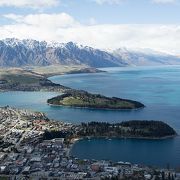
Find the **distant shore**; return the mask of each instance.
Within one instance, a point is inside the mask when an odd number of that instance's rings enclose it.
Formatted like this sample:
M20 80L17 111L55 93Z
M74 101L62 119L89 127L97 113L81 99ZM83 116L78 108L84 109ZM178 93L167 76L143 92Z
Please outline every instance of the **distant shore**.
M48 78L55 76L67 74L89 73L96 73L105 72L98 69L84 66L66 66L60 65L62 66L54 66L36 67L32 67L12 68L0 68L0 92L13 91L25 91L34 92L39 91L60 92L64 92L70 89L72 89L63 85L54 83L50 80Z

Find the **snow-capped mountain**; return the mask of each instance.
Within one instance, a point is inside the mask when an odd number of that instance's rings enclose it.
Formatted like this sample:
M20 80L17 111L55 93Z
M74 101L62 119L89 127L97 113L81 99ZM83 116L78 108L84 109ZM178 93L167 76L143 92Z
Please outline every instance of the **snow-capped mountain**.
M175 56L168 54L160 52L154 51L150 49L146 49L130 50L126 48L121 48L112 52L114 56L118 58L123 59L123 61L130 65L140 66L149 65L147 66L164 65L179 65L180 63L180 58L177 56Z
M97 49L90 47L86 46L78 45L72 42L66 43L60 43L56 42L48 43L44 41L38 41L30 39L22 40L13 38L9 39L0 40L0 67L10 67L33 66L42 66L59 64L66 65L77 65L81 64L93 67L110 67L132 65L138 66L147 65L171 65L180 64L180 57L175 56L157 52L148 49L142 50L130 50L125 48L121 48L113 51L108 51Z
M127 65L121 59L114 56L110 53L100 50L85 46L79 46L73 42L65 43L48 43L44 41L41 42L39 41L27 39L27 40L10 39L0 40L0 66L9 66L13 67L26 66L30 65L31 66L42 66L56 64L60 64L67 65L71 64L75 65L80 64L84 64L93 67L99 67L118 66L122 66Z

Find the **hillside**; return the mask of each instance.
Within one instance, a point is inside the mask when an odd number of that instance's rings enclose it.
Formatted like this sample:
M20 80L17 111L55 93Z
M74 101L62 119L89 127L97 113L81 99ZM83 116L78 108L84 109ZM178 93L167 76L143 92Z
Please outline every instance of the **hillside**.
M36 67L38 66L32 67L25 67L25 69L29 70L37 74L40 74L46 77L54 76L57 75L68 74L85 73L97 73L102 72L104 71L94 68L83 65L52 65L50 66L42 66Z
M116 57L121 59L126 63L130 65L139 66L149 66L166 65L180 65L180 59L178 56L174 56L169 54L158 52L148 49L131 50L129 49L124 48L120 48L118 49L113 51L112 54Z
M18 68L8 68L4 69L0 69L0 91L38 91L42 90L47 91L63 91L68 88L58 84L53 83L42 75L26 70L25 70Z

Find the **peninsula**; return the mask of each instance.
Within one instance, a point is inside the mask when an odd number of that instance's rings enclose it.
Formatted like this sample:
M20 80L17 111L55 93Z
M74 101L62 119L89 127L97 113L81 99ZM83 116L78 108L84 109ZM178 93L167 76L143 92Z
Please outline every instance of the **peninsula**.
M71 89L62 85L54 83L46 78L45 76L34 72L29 70L27 70L20 68L7 68L5 69L0 69L0 91L52 91L63 92L68 89Z
M145 166L143 171L142 167L125 162L116 162L106 161L106 168L113 168L112 172L102 166L100 171L96 171L97 163L101 164L102 161L94 160L84 160L71 156L70 151L73 143L75 143L75 139L90 137L121 137L148 138L158 138L172 137L176 135L176 132L168 125L162 122L156 121L128 121L116 124L93 122L87 124L83 123L79 125L58 121L54 121L47 118L44 113L36 112L8 107L0 108L0 179L13 179L14 175L18 179L22 179L24 178L29 179L103 179L109 179L110 176L116 179L121 175L125 179L132 177L134 177L134 173L140 172L137 179L143 179L144 175L148 168ZM124 168L128 169L128 174L125 173L121 174L121 172L125 172ZM148 172L154 175L151 168ZM129 174L130 170L133 173Z
M58 75L73 73L94 73L103 72L97 69L81 65L77 66L73 66L57 65L58 66L54 66L36 67L32 66L17 68L1 68L0 71L0 91L47 91L66 92L64 91L71 89L68 87L66 87L62 85L54 83L50 80L49 81L48 77Z
M83 123L81 124L81 128L79 129L78 134L80 137L106 137L111 138L109 137L128 138L138 138L157 139L166 138L175 136L176 134L175 130L167 124L161 121L156 121L138 120L135 120L131 121L127 121L119 123L112 124L103 122L95 122Z
M113 97L112 98L108 97L98 94L92 94L85 91L81 91L71 90L66 93L61 95L47 100L47 103L51 105L69 106L74 107L88 108L103 109L113 109L117 110L122 109L134 109L141 108L145 107L142 103L135 101Z

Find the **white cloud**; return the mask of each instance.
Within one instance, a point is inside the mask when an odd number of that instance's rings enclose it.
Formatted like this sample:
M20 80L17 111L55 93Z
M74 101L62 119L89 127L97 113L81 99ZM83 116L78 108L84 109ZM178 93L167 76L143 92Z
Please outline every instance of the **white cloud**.
M155 3L161 3L165 4L170 3L174 3L178 1L176 0L151 0Z
M109 4L120 4L120 3L128 0L91 0L89 1L93 1L101 5L106 3ZM148 0L154 2L155 3L159 3L163 4L172 3L178 2L180 0Z
M122 2L124 0L90 0L93 1L99 4L105 4L103 3L114 4L118 4Z
M2 39L9 37L15 37L20 39L29 38L40 40L53 41L65 42L72 41L76 42L80 44L87 45L97 48L109 49L113 49L121 47L136 48L150 48L155 50L178 54L179 54L180 40L180 25L156 25L129 24L125 25L121 24L117 25L106 24L102 25L94 24L96 25L88 24L90 25L81 24L68 14L63 13L59 14L42 14L26 15L26 16L11 14L5 15L3 17L10 18L14 23L0 26L0 33Z
M16 23L21 24L38 27L41 28L41 27L48 28L65 28L79 25L80 24L76 21L75 21L73 17L65 13L53 14L46 14L42 13L40 14L31 14L23 16L24 15L8 14L2 16L5 17L5 18L13 20Z
M58 5L59 1L60 0L0 0L0 6L12 6L21 8L24 7L28 7L37 9L41 8L40 9L42 8L54 6Z

